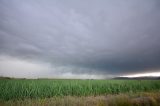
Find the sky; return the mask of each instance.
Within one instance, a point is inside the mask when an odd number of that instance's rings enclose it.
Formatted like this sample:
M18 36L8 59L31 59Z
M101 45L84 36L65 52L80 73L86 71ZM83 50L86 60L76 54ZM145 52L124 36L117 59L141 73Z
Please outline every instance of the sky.
M16 77L21 78L80 78L84 79L89 78L93 79L108 78L119 76L153 75L160 76L160 0L33 0L0 0L0 76Z

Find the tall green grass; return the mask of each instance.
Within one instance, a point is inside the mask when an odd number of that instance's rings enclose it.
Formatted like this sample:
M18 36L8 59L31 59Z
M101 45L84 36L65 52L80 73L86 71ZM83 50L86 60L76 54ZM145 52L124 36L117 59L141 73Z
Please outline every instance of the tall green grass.
M41 80L22 80L14 79L10 80L4 79L2 80L0 80L0 99L3 100L17 99L34 98L42 98L58 96L58 97L63 96L93 96L102 95L111 94L128 93L126 92L132 93L141 92L156 91L160 91L160 80L134 80Z

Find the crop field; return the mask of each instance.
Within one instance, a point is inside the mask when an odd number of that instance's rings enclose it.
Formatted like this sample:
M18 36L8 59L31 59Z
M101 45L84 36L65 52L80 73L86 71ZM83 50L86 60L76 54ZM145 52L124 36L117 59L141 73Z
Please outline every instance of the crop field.
M28 80L13 79L9 80L7 79L4 79L0 80L0 99L3 100L19 99L34 98L46 98L55 97L74 96L80 96L78 97L85 96L93 96L104 95L113 94L128 93L147 92L159 92L160 90L160 80L48 80L50 79Z

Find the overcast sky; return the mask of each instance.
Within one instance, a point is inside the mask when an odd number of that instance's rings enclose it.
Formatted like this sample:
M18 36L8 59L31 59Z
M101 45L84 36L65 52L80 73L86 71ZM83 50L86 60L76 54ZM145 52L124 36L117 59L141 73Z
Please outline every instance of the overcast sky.
M160 73L160 0L0 0L0 76L35 78L40 77L73 78L110 78L110 77L127 75L149 73Z

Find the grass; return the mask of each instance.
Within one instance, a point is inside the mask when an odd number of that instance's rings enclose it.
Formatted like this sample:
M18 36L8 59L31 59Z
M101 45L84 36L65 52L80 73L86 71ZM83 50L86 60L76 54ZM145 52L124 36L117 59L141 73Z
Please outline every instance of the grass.
M75 97L88 96L95 96L112 94L131 93L131 94L141 92L159 92L160 90L160 80L52 80L46 79L32 80L20 79L22 80L16 79L3 79L1 80L0 81L0 100L4 101L13 100L35 99L42 99L54 97L77 96Z
M80 97L76 96L72 96L56 97L49 98L37 99L30 99L18 100L14 100L4 101L0 102L0 106L160 106L160 92L154 92L150 93L145 93L127 94L119 94L103 96L89 96L85 97L85 96Z

